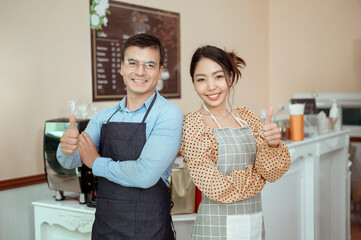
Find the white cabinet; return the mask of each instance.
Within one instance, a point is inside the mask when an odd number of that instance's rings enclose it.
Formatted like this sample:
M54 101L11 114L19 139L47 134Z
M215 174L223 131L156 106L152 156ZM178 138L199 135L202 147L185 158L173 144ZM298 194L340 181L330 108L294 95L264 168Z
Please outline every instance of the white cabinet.
M349 182L349 172L348 149L349 138L348 131L341 131L331 133L318 137L300 142L295 142L287 144L291 155L291 165L289 171L278 181L274 183L267 183L262 193L263 203L263 207L267 240L340 240L349 239L349 197L350 193Z
M350 177L348 155L348 148L349 138L348 131L338 131L307 140L287 144L291 155L291 165L289 171L279 180L274 183L267 183L262 193L264 217L266 232L266 240L349 240L349 213ZM90 239L95 209L80 204L74 200L69 200L58 202L53 199L47 199L42 201L33 202L35 215L35 226L36 240L85 239ZM189 240L196 215L195 213L185 215L172 215L177 234L177 240Z
M94 218L95 208L90 208L83 204L79 204L78 200L73 200L55 201L55 199L47 199L39 201L33 202L34 207L35 227L35 240L43 240L50 239L48 240L83 239L91 239L91 231Z
M95 208L90 208L83 204L79 204L78 200L72 200L56 201L51 198L33 202L34 207L35 227L35 240L91 240L91 231L94 218ZM196 214L184 214L180 215L174 215L172 216L177 235L177 240L189 240L190 238Z

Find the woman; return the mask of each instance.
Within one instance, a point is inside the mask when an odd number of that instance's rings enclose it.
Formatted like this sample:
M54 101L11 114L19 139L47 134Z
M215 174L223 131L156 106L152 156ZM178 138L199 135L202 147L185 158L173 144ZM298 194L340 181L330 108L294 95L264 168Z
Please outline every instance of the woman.
M228 110L227 105L230 90L241 76L240 68L245 67L245 62L233 53L228 53L214 46L205 46L196 50L191 60L190 72L196 92L203 101L203 106L196 112L187 113L184 120L181 153L193 181L202 193L202 197L192 234L192 239L248 239L257 240L265 238L262 210L262 205L260 192L264 186L266 181L273 182L280 178L288 170L290 163L290 156L286 145L280 138L280 133L276 124L271 122L272 113L270 111L263 127L258 117L252 111L245 107Z

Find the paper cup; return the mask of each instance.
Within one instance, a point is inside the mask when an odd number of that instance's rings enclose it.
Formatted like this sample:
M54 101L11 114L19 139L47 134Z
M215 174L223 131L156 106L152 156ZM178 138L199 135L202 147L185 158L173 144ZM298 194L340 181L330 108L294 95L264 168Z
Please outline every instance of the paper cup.
M300 141L304 140L304 116L303 114L301 115L290 115L290 139L293 141Z

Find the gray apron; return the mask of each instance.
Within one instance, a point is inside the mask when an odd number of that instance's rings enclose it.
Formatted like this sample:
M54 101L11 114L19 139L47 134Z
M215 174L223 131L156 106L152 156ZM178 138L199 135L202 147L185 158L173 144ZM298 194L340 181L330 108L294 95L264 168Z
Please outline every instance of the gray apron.
M261 193L251 198L233 203L226 204L214 202L202 193L202 200L199 207L197 218L195 222L192 234L192 240L210 239L215 240L264 240L265 236L262 209ZM211 113L211 116L217 124L219 128L213 130L214 135L218 144L218 155L217 168L221 171L224 176L233 170L244 170L247 165L254 164L257 149L255 139L253 134L246 122L237 118L231 113L232 115L242 127L238 128L222 128ZM203 107L209 112L205 106Z

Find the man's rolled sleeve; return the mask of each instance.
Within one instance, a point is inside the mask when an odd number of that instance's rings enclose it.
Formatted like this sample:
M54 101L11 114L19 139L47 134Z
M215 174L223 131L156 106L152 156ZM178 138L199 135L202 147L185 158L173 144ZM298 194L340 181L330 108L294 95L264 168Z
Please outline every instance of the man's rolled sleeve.
M82 166L82 162L81 161L79 152L77 150L74 154L70 155L63 154L61 151L61 144L59 144L57 150L57 157L59 164L63 167L67 169L73 169L73 168Z
M93 173L99 176L103 176L109 180L127 187L131 187L148 188L152 186L162 177L163 181L167 182L166 176L162 175L170 168L171 168L178 153L181 142L183 118L183 112L178 108L172 108L168 109L164 109L164 113L158 116L157 120L151 128L149 137L144 146L140 157L136 160L117 161L116 159L105 161L104 158L97 158L93 166Z
M98 157L94 162L93 164L92 171L94 175L102 177L105 177L106 168L107 168L109 161L111 161L111 159L102 157Z

